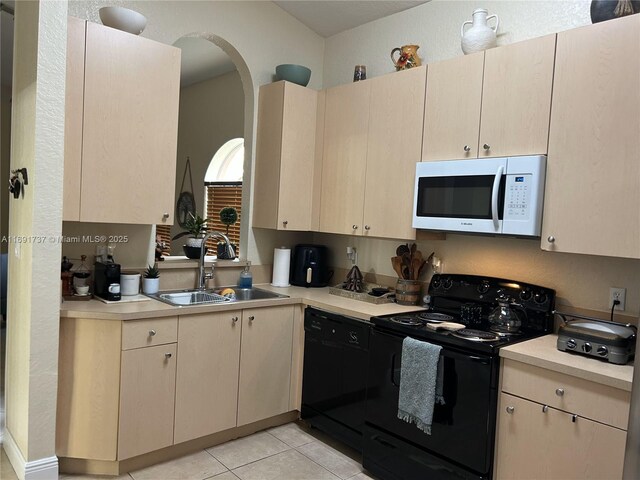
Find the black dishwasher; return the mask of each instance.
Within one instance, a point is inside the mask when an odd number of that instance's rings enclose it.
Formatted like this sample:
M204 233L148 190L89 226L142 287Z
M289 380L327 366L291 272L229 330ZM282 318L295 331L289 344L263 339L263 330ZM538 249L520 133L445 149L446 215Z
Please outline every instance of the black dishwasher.
M362 451L369 341L371 328L369 322L306 307L304 320L305 340L301 418L306 420L313 426L356 449Z

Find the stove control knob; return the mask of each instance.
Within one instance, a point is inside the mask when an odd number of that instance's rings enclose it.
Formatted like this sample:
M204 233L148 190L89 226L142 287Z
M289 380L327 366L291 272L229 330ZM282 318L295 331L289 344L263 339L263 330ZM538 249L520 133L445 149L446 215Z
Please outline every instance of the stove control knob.
M599 345L596 351L596 353L599 355L604 357L607 356L608 352L608 348L605 346L603 345Z
M441 285L441 281L440 277L435 277L434 275L434 278L432 278L431 284L434 289L438 289Z
M539 292L534 295L534 302L538 304L544 304L548 299L547 294L543 292Z
M570 349L575 349L577 345L575 340L573 339L568 339L566 343L566 347Z
M586 342L582 345L582 350L586 353L590 353L592 349L592 347L590 343Z
M453 283L451 278L446 278L443 283L443 287L446 291L446 289L450 289L452 287Z
M490 285L488 281L484 280L477 288L478 292L482 294L483 294L487 293L490 288Z
M523 289L520 293L519 296L521 300L526 301L530 300L532 297L532 292L529 288L525 288L527 289Z

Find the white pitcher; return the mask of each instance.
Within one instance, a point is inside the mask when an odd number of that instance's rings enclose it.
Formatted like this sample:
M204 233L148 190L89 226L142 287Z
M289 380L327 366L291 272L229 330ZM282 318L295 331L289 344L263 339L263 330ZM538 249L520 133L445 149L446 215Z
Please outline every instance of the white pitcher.
M496 46L496 36L499 23L499 18L495 15L487 16L488 12L486 9L477 9L472 13L473 20L464 22L461 27L461 44L463 52L466 54L482 51ZM494 17L496 21L495 27L491 28L486 22ZM465 32L465 25L470 24L473 26Z

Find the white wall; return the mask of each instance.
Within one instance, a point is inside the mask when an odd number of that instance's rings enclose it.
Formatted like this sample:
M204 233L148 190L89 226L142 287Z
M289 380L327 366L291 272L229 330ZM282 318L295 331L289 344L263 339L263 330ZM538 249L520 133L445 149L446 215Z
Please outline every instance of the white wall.
M190 159L194 195L197 212L205 218L207 212L203 210L204 200L204 175L215 152L230 139L244 136L244 94L240 75L235 71L181 89L180 96L176 182L176 200L179 195L185 168L187 155ZM172 243L172 255L183 255L181 246L185 242L177 241ZM176 222L172 229L172 236L182 230ZM184 188L189 190L189 174L187 173L184 183Z
M325 88L352 81L355 64L366 64L368 78L395 71L389 56L393 48L408 44L419 44L420 48L418 52L424 63L439 61L462 55L460 44L460 27L463 22L470 19L475 8L487 8L490 14L497 14L500 19L498 46L561 31L591 23L589 15L590 0L550 0L528 1L517 0L497 1L486 0L479 1L433 0L425 4L335 35L327 39L325 47L324 78L323 84Z

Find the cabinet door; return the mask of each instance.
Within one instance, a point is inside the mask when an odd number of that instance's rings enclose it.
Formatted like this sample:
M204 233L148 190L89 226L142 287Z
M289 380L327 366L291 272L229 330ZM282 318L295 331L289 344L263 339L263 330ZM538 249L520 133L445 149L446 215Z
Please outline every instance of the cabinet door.
M589 479L621 479L626 438L626 431L579 417L574 422L571 414L551 408L543 409L543 405L517 397L502 393L500 400L496 462L496 479L546 479L550 480ZM507 414L507 407L512 412Z
M498 157L516 155L546 154L547 150L556 35L554 34L485 51L485 58L479 150L479 157Z
M277 415L289 411L291 369L292 361L293 315L293 306L275 307L243 310L238 403L238 414L237 425L240 426Z
M178 339L179 359L177 369L174 444L182 442L232 428L236 426L241 323L241 311L228 311L226 312L197 315L181 316L179 320L179 335Z
M80 199L82 148L83 114L84 82L85 54L85 41L86 21L73 17L68 17L68 26L66 71L65 116L65 146L63 200L63 221L78 221L80 217Z
M367 151L367 142L371 81L362 81L336 87L326 90L325 109L325 119L322 176L322 186L319 231L328 233L360 234L362 230Z
M368 236L408 239L415 239L415 231L412 227L413 198L415 165L421 158L426 72L424 66L397 73L378 77L371 80L371 95L367 152L366 180L363 229L362 234Z
M176 343L158 346L122 351L119 430L118 443L118 459L121 460L169 446L173 444L173 435L176 368Z
M429 64L427 70L426 103L424 122L424 139L422 161L433 161L455 159L476 158L478 154L478 140L481 105L484 61L484 51L450 60Z
M541 246L544 250L632 258L640 258L640 218L637 213L640 202L640 163L637 158L640 147L640 91L638 87L640 75L640 15L626 17L560 33L558 39L550 133ZM551 236L555 241L547 241Z
M156 224L173 223L176 160L180 59L179 49L100 25L87 23L81 196L80 221L120 223Z

